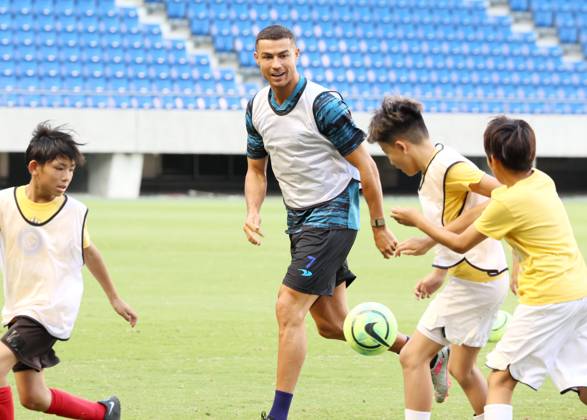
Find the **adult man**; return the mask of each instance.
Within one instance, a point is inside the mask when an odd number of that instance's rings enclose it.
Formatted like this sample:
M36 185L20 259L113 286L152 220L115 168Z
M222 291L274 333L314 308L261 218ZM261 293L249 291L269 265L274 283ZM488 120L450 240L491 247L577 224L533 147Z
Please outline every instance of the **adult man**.
M260 209L266 194L266 169L269 155L283 195L288 215L288 232L290 236L292 260L278 294L276 312L279 328L279 341L276 392L269 419L286 420L294 390L306 354L305 315L310 312L321 335L327 338L344 340L342 328L347 311L346 287L356 278L346 264L346 258L354 242L359 225L359 178L368 205L375 244L385 258L392 257L396 244L394 236L385 226L381 188L378 171L363 142L365 134L355 126L345 102L326 89L306 79L297 72L296 65L299 54L292 32L277 24L262 30L257 36L255 58L262 75L270 83L249 102L246 113L248 169L245 182L247 214L244 230L251 244L260 245ZM408 338L400 334L391 349L398 353Z

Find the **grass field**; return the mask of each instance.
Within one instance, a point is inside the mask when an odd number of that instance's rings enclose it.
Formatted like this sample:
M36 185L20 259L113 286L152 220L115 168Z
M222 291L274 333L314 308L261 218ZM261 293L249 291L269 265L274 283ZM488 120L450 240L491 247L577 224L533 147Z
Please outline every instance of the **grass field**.
M281 201L275 197L266 201L262 212L265 240L260 248L247 244L241 229L245 212L242 197L201 199L165 198L124 201L84 200L90 207L89 227L93 240L102 251L122 295L140 314L138 327L133 331L112 310L95 281L86 275L86 290L79 319L70 341L55 346L62 363L46 372L48 384L91 399L117 394L123 402L123 419L258 419L260 410L269 410L273 394L277 339L273 310L276 293L288 263L288 240L284 233L285 215ZM403 389L401 372L397 356L391 354L370 358L358 355L343 343L322 339L308 320L309 351L292 407L290 419L403 419ZM348 293L350 306L368 300L384 302L396 314L402 331L411 333L427 303L416 301L411 292L416 280L429 270L429 257L383 260L374 246L369 228L363 228L348 261L358 279ZM519 385L514 397L515 419L587 419L587 409L572 392L560 397L549 381L538 393ZM469 419L472 411L458 386L453 386L448 402L433 407L433 419ZM583 252L587 256L587 199L572 199L565 201ZM29 412L16 406L16 419L40 419L46 416ZM397 204L416 206L416 200L387 198L386 209ZM407 238L412 231L392 223L392 228L399 238ZM510 311L515 307L515 298L510 296L504 307ZM484 350L479 361L484 362Z

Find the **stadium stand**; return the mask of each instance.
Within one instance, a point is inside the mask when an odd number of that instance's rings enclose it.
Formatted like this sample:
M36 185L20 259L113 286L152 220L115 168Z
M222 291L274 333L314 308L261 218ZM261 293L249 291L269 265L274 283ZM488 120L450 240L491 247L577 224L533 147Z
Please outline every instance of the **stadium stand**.
M215 70L211 68L209 54L186 55L185 42L164 40L158 25L143 25L138 22L136 9L116 7L113 1L74 0L27 0L21 1L0 0L0 92L0 106L102 108L241 109L240 96L235 100L235 94L246 95L235 83L235 72L231 69Z
M585 57L587 57L587 3L583 1L563 0L552 1L548 0L511 0L510 3L512 11L523 12L528 12L532 13L534 23L539 27L556 27L560 40L564 43L580 43Z
M510 16L488 16L484 0L323 0L319 1L297 0L147 0L164 6L170 19L187 21L194 37L209 37L216 53L236 55L241 70L253 68L254 35L267 24L281 23L291 27L299 38L301 70L311 79L340 91L354 111L368 111L377 106L383 94L394 93L419 98L429 112L572 114L587 114L587 62L564 62L560 46L538 47L533 34L512 32ZM47 107L177 109L241 109L257 86L253 83L238 83L238 69L213 67L208 53L187 54L184 41L163 40L159 26L139 23L136 9L119 8L111 0L0 0L0 107ZM585 6L577 6L571 0L512 0L512 9L533 10L536 24L558 24L562 39L573 39L573 34L586 45L587 25ZM563 36L571 21L574 26Z

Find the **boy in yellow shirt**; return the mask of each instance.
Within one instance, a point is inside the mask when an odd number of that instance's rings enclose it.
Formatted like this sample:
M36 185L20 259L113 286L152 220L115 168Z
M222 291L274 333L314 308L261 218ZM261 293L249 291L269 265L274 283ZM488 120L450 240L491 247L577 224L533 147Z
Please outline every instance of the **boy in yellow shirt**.
M56 340L69 340L78 313L83 291L82 266L86 265L106 294L114 310L134 327L138 315L119 297L99 251L90 241L86 226L87 209L82 203L64 194L72 179L75 168L83 163L84 159L71 135L64 131L40 124L33 135L25 155L31 179L28 185L0 190L0 248L4 281L4 305L2 311L2 322L9 328L0 341L0 420L14 420L12 393L6 377L13 370L21 404L28 409L69 418L95 420L119 420L121 411L119 399L114 397L98 402L89 401L55 388L47 388L43 370L60 362L53 349Z
M488 240L463 253L456 253L443 246L437 246L432 272L417 284L415 293L418 298L427 298L438 290L448 273L449 283L431 302L421 318L416 331L400 354L404 377L406 420L425 420L431 418L432 390L430 375L427 369L431 357L443 346L450 345L449 371L458 381L468 398L477 419L482 419L486 397L485 380L476 365L477 355L487 341L493 320L507 293L508 286L507 265L501 244L494 240ZM470 211L485 202L493 189L500 185L496 180L479 169L470 161L448 146L431 143L421 112L421 105L409 99L386 97L372 119L369 130L369 141L378 143L392 164L409 176L422 175L418 195L427 220L439 227L453 223L463 211Z
M505 239L512 247L520 264L517 291L520 302L514 313L510 326L496 347L487 357L487 366L493 370L488 378L489 388L484 420L508 420L513 418L511 398L518 381L538 390L548 374L562 394L571 390L578 393L581 401L587 405L587 294L587 269L575 239L573 230L563 204L558 196L554 182L548 175L532 167L536 152L535 135L531 127L523 120L515 120L502 116L491 121L484 134L484 145L489 165L497 179L504 185L494 190L489 204L477 219L462 234L456 234L430 223L416 211L411 209L393 209L392 215L399 223L415 226L440 243L457 252L465 252L488 238Z

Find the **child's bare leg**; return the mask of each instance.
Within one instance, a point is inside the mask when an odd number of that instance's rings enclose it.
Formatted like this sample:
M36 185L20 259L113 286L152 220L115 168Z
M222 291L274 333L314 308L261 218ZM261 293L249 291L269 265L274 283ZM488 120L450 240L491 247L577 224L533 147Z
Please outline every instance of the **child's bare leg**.
M400 354L400 362L402 366L404 379L404 389L405 405L406 409L421 412L430 412L432 407L433 390L430 369L430 363L435 354L443 347L441 344L436 343L417 331L403 348Z
M474 347L452 345L451 350L448 367L450 373L457 381L465 393L476 415L483 414L487 396L487 386L486 381L476 364L477 358L480 348Z
M488 382L488 393L487 402L485 408L484 420L513 420L513 411L511 403L513 392L517 382L508 371L501 371L495 370L489 375Z
M17 360L12 351L2 342L0 342L0 419L13 420L14 418L14 406L11 388L7 379L8 374L12 368L17 362Z
M45 382L43 371L39 372L32 370L26 370L24 371L16 372L15 376L17 388L21 405L30 410L45 412L50 408L52 398L51 393Z
M61 390L48 388L45 382L43 371L39 372L32 370L23 370L15 373L15 377L21 404L28 409L57 415L63 417L75 419L104 420L107 410L106 406L101 403L86 400L68 393Z

